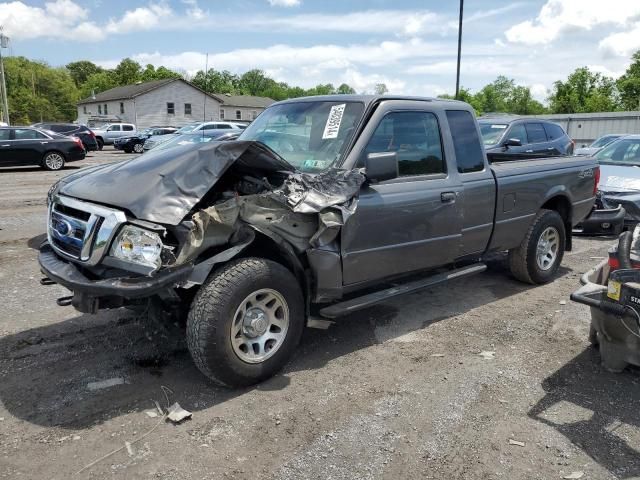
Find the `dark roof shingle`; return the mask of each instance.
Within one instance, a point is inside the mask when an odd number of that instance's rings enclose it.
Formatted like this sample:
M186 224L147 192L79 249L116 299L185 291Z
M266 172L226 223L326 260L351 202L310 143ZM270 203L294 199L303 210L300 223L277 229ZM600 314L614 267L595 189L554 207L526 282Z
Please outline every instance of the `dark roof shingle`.
M124 99L129 99L140 95L180 79L171 78L173 79L165 79L147 82L136 84L117 87L95 94L95 97L90 97L80 100L78 104L94 103L98 102L109 101Z

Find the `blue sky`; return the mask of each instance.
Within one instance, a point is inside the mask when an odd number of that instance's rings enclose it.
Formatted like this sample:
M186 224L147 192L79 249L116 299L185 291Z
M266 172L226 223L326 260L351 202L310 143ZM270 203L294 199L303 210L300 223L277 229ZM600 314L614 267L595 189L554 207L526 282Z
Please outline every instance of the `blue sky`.
M240 73L259 67L278 80L307 87L320 83L348 83L360 92L371 91L376 83L385 82L392 93L422 95L452 94L455 85L458 1L376 0L235 0L231 2L219 0L59 0L37 1L20 0L0 3L0 23L12 42L8 53L43 60L55 66L84 58L111 68L125 57L190 73L204 68L206 53L211 67ZM515 79L518 84L530 86L537 99L544 99L554 80L565 78L573 69L584 65L613 77L624 72L632 52L640 47L640 0L525 0L521 1L465 0L461 84L475 91L501 74Z

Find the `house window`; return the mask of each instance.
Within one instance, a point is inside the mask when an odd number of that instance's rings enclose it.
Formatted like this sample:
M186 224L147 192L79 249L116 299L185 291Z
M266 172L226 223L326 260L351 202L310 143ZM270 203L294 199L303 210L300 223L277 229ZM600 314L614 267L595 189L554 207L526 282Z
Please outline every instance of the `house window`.
M83 113L86 114L87 114L87 110L86 106L87 105L83 106Z
M120 114L124 114L125 113L124 104L123 102L120 102Z
M102 107L99 103L98 108L98 114L101 115L102 115Z
M242 118L242 112L240 110L236 110L236 118L237 120L241 120Z
M172 102L168 102L167 105L167 114L172 115L176 114L175 113L175 104Z
M251 113L251 120L255 120L257 117L257 111L253 110Z
M107 104L104 104L104 114L107 115L108 115L108 111Z
M224 119L225 117L225 113L224 109L220 109L220 119Z
M191 115L192 113L191 104L189 103L185 103L184 106L184 114L187 115Z

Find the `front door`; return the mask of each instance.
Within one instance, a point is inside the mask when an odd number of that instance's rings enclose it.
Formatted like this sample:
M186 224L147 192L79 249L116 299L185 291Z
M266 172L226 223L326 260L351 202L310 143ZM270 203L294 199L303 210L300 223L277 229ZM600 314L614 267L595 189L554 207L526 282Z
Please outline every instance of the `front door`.
M362 154L393 151L397 153L399 174L398 178L364 186L360 194L356 212L348 220L342 230L343 281L346 286L376 280L385 277L443 265L452 262L458 255L462 226L461 201L462 186L456 173L448 171L440 134L441 119L433 112L414 109L390 111L380 110L375 114L380 119Z
M15 146L15 141L12 140L11 129L5 128L0 129L0 166L11 166L19 164L19 162L16 157Z

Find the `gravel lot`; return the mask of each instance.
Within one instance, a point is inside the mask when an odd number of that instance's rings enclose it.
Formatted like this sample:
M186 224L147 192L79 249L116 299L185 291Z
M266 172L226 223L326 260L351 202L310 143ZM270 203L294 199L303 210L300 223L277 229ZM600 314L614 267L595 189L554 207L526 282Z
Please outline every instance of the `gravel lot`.
M566 255L559 279L540 288L520 284L508 276L502 259L496 259L486 273L391 301L342 319L325 329L309 328L296 357L279 376L254 388L234 391L214 387L195 369L184 347L170 348L159 331L121 310L88 317L54 303L67 292L59 286L40 286L36 255L45 227L45 196L51 182L79 167L131 157L107 148L54 174L35 168L0 169L0 288L4 305L0 330L0 478L56 479L81 478L164 479L272 478L277 479L558 479L571 475L576 479L640 478L640 377L637 368L615 375L601 369L598 354L588 344L589 309L568 301L568 294L578 286L579 276L604 256L611 239L576 239L574 251ZM177 427L146 415L156 401L163 405L177 401L194 416ZM74 472L155 428L149 435L74 477ZM98 382L115 379L109 388Z

